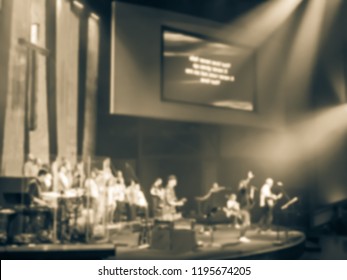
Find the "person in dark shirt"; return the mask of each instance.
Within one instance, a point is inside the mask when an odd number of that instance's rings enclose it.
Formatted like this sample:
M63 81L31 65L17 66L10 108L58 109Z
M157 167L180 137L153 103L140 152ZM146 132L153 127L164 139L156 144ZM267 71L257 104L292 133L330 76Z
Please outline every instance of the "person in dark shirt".
M152 199L152 212L154 217L156 218L161 217L163 213L162 212L164 201L165 190L164 189L162 184L163 182L161 178L157 178L153 184L150 190L151 197Z
M28 207L29 206L47 206L47 204L42 198L41 194L45 189L46 177L47 179L48 174L47 170L42 169L38 171L37 177L30 180L27 189L30 199Z
M245 243L247 243L251 241L246 237L246 233L251 224L251 218L250 211L252 208L254 204L254 189L255 188L250 185L251 181L254 177L254 175L250 170L247 175L247 178L243 180L239 183L238 194L239 201L240 205L240 216L241 220L240 231L239 241Z
M27 187L27 192L29 196L29 201L26 201L26 205L32 213L33 217L35 217L33 223L36 223L36 219L39 215L43 215L44 219L44 228L41 228L41 226L35 224L34 227L41 232L37 232L38 236L42 236L42 232L48 231L52 231L53 221L53 209L49 207L47 203L42 199L41 193L45 190L45 186L47 179L49 175L48 171L44 169L40 169L38 172L37 177L32 179L29 183Z

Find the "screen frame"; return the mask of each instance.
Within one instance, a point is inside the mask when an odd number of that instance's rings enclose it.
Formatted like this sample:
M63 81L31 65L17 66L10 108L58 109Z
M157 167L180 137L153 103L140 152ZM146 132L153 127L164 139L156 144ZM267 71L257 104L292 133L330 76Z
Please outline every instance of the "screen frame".
M193 106L202 107L212 108L218 110L222 110L232 112L242 112L248 114L253 114L258 113L257 85L257 53L255 48L242 44L215 38L215 37L210 36L196 33L164 25L162 25L160 29L160 40L161 44L160 49L160 101L163 102L180 104ZM180 33L184 35L195 37L202 40L214 42L224 44L228 46L233 46L247 49L250 51L252 58L253 79L254 83L251 103L252 101L253 109L251 110L245 110L223 106L218 106L210 104L190 101L186 101L174 99L167 98L164 94L164 71L165 73L164 63L165 59L164 58L164 37L163 35L165 31Z

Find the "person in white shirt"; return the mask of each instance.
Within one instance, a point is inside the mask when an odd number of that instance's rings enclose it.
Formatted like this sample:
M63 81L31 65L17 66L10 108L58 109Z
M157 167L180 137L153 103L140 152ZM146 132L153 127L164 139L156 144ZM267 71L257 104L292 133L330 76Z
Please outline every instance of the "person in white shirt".
M262 215L261 217L258 225L259 227L258 231L260 232L263 230L267 230L271 229L271 227L273 219L273 209L275 205L275 202L282 197L282 193L277 195L272 192L272 188L274 184L274 182L272 178L267 178L264 185L262 187L260 191L260 206L262 210Z
M238 224L238 220L240 217L240 205L237 201L237 197L236 194L231 194L228 199L226 205L227 206L223 208L223 210L225 213L227 218L231 218L233 221L234 226L235 228L239 228L241 226Z
M98 173L97 169L93 169L91 172L90 176L85 180L84 184L85 188L86 204L86 208L92 209L93 213L93 223L97 220L99 201L99 187L96 182L97 174Z
M135 180L131 180L130 185L127 187L126 192L127 200L128 204L128 219L131 221L135 220L139 209L143 211L146 218L148 217L148 204L146 199L142 191L140 186Z
M111 163L111 159L110 158L106 158L103 162L102 174L103 174L105 182L106 182L110 179L114 177L112 171Z
M115 178L111 178L106 184L107 198L107 205L106 205L108 217L107 219L108 223L113 223L114 221L114 217L117 204L116 203L116 193L117 191L116 182Z
M67 173L67 171L65 165L61 165L63 166L60 166L58 174L58 186L57 191L62 192L66 191L67 190L71 187L72 182L71 182L69 177Z

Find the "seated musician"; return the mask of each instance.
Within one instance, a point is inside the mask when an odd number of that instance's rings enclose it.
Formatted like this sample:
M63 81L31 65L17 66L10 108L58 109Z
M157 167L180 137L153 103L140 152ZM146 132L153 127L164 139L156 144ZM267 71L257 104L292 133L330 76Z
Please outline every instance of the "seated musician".
M240 205L237 201L237 197L236 194L231 194L228 199L226 205L227 206L223 208L223 210L228 218L232 218L233 220L233 224L235 228L239 228L238 220L240 216Z
M178 200L178 199L175 192L175 188L177 185L177 177L174 175L169 175L167 185L165 190L164 201L163 218L169 220L173 220L178 218L181 217L181 214L177 213L177 211L176 207L180 207L184 205L186 201L186 199L185 198Z
M272 188L274 184L274 182L272 178L267 178L264 185L262 187L260 191L260 206L262 210L262 215L259 222L259 227L258 232L261 232L260 233L264 230L270 230L271 228L272 223L273 219L273 209L275 205L275 202L281 198L282 198L282 193L281 193L277 195L272 192Z
M46 190L46 185L48 173L47 170L42 169L38 171L38 173L37 177L30 180L28 185L27 187L27 191L29 194L30 198L29 205L32 206L47 206L47 204L42 198L41 193Z
M163 213L162 214L164 199L165 191L162 184L163 182L161 178L157 178L153 184L150 190L150 192L152 200L152 209L153 215L156 219L156 217L161 217Z
M43 199L41 194L46 188L45 184L47 183L47 177L49 173L46 171L48 170L40 169L36 178L33 178L29 183L27 187L27 191L29 195L29 201L26 202L27 206L29 206L34 212L36 208L37 209L42 208L47 210L43 212L45 216L44 219L44 224L45 230L50 230L52 229L53 221L53 212L52 208L49 208L48 205Z

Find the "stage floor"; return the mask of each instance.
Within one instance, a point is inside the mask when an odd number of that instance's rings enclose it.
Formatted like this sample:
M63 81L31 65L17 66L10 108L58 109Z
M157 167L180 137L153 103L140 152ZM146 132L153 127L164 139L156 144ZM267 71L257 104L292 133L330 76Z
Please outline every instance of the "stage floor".
M250 243L242 243L238 241L239 231L226 225L217 225L212 237L209 232L201 232L201 226L196 226L196 239L199 245L195 250L183 253L176 253L166 250L156 250L148 248L141 248L137 245L138 233L133 233L129 230L125 229L114 233L110 237L116 244L116 259L121 259L125 260L134 259L139 259L143 260L148 259L299 259L304 250L305 236L302 232L290 230L289 237L285 243L281 244L275 244L278 240L277 231L265 232L261 234L254 229L250 229L246 236L250 239ZM285 240L284 228L280 232L280 240Z
M304 252L305 236L302 232L290 230L288 240L281 244L275 244L278 240L277 231L267 232L260 234L254 228L248 231L247 236L251 241L248 243L241 243L238 239L239 231L227 225L217 225L212 236L210 231L202 232L202 226L198 225L195 226L195 236L198 245L192 250L182 253L178 253L168 250L164 250L152 249L147 246L138 246L139 232L134 231L134 224L130 223L124 223L122 224L110 225L108 231L108 240L103 244L47 244L12 246L4 246L0 247L0 254L2 259L112 259L127 260L188 259L280 259L299 259ZM285 229L280 230L280 240L285 240ZM182 240L183 243L188 241Z

